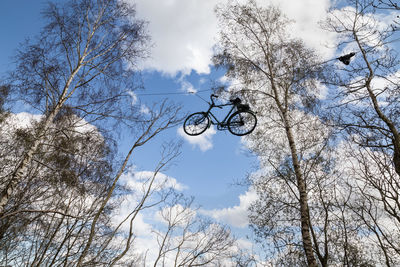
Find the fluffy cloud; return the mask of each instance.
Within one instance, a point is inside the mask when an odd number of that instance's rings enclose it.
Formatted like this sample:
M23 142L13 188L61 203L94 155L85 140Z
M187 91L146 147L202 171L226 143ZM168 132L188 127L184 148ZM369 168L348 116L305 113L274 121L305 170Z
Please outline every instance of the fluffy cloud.
M135 105L137 103L138 99L137 95L132 91L130 90L127 91L128 94L131 98L131 105Z
M332 47L335 43L335 35L324 30L319 25L320 21L325 19L331 4L331 0L321 0L317 1L313 0L301 0L297 1L289 0L271 0L267 1L259 1L261 5L263 2L265 4L272 4L278 6L288 18L294 21L290 29L290 33L294 36L301 39L310 47L314 49L322 55L327 57L331 57L337 47Z
M119 202L119 207L113 216L113 221L116 226L127 217L134 210L136 205L140 202L145 194L147 189L151 186L153 192L159 192L163 190L173 189L179 191L187 189L186 185L181 184L174 178L166 175L160 172L156 173L152 171L136 171L134 167L133 167L128 170L128 172L122 175L120 179L120 184L124 186L132 192L121 197L115 200ZM142 211L138 214L134 224L135 234L144 233L151 233L151 225L147 223L145 218L153 217L151 209L146 211ZM159 201L156 196L153 200L152 193L151 193L147 200L147 203L151 203ZM122 226L122 229L126 231L129 229L129 224L127 220ZM154 177L154 181L152 181Z
M150 109L144 104L142 104L140 108L140 113L148 115L149 113L150 115Z
M212 0L166 0L162 1L156 0L135 0L139 17L149 21L149 31L155 46L152 51L152 58L144 64L144 67L155 70L174 75L180 72L187 74L194 70L199 73L209 73L210 69L209 66L212 53L212 47L214 43L217 32L216 21L213 10L215 5L218 1Z
M175 75L179 72L188 74L193 70L199 73L209 73L213 48L217 41L218 31L217 19L214 12L215 4L228 2L224 0L166 0L162 1L156 0L135 0L139 17L149 21L149 33L154 44L151 58L143 64L143 68L159 71L166 74ZM292 34L303 39L309 46L316 49L327 57L331 57L334 51L326 47L333 44L334 36L319 27L318 22L325 18L330 5L330 0L301 0L297 1L289 0L258 0L261 5L273 4L279 6L289 18L295 21L291 29ZM132 2L134 0L125 0Z
M194 87L190 82L186 80L184 75L180 75L182 76L177 80L178 82L181 86L180 90L183 92L195 94L193 93L197 93L197 91Z
M213 148L212 138L216 133L215 127L211 127L202 134L197 136L190 136L185 133L184 132L182 127L181 127L177 129L178 134L195 147L197 146L200 150L204 152Z
M250 188L246 193L239 196L239 205L231 207L221 209L205 210L204 209L200 210L200 213L211 217L220 222L225 223L234 227L243 228L247 227L248 223L249 223L248 218L248 209L251 203L257 199L257 194L254 190Z
M363 38L360 38L361 43L373 47L384 50L385 45L382 41L381 33L387 29L393 21L394 14L390 13L382 14L366 13L362 14L357 14L358 11L352 6L347 6L340 9L333 10L328 17L333 25L340 31L345 29L344 33L341 37L342 41L347 41L352 40L353 36L349 38L348 32L349 33L353 27L358 31L358 35ZM355 48L357 48L357 45L351 45Z
M120 180L122 184L124 184L128 189L133 190L138 192L142 192L144 188L147 188L154 175L154 181L151 187L158 191L163 189L172 188L178 191L182 191L188 188L185 185L181 184L174 178L166 175L160 172L156 173L152 171L137 171L132 167L126 174L122 175Z
M10 127L19 128L26 128L31 127L33 122L37 122L41 120L42 118L42 116L40 115L36 115L25 112L21 112L21 113L14 114L10 114L6 122ZM3 128L5 128L4 125Z
M38 122L44 118L43 115L33 114L27 112L15 113L17 114L10 113L6 118L0 130L0 135L6 134L13 134L15 130L20 129L26 129L32 127L33 124ZM73 126L71 133L96 133L98 138L102 140L102 137L95 126L89 123L84 119L74 115L70 115L68 119L69 119L69 123Z

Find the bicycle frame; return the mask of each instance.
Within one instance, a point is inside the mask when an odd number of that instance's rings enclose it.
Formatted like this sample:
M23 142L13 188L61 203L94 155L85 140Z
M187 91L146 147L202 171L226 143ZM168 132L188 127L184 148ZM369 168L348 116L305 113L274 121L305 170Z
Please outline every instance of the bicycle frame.
M207 111L205 112L206 114L210 119L211 124L214 125L221 126L219 127L223 128L227 127L227 121L229 117L233 112L236 106L235 104L231 103L219 105L216 105L213 100L214 95L211 95L210 97L211 101L212 102L208 104L210 105ZM228 113L222 121L219 121L215 115L211 112L212 109L216 107L221 108L225 106L232 106L232 107Z

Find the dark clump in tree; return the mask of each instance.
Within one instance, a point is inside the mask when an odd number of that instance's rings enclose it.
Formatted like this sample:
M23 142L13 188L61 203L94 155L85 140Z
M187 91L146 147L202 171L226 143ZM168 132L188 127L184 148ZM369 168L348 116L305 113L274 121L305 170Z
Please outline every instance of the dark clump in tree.
M114 230L110 216L115 205L111 198L117 191L119 177L125 172L128 161L134 149L141 146L164 130L177 124L179 108L166 102L155 105L150 114L142 114L131 103L129 92L141 87L135 67L137 61L147 56L147 46L149 38L145 31L146 23L135 18L135 7L125 2L110 0L98 1L74 0L59 4L49 3L43 14L48 23L36 40L26 42L15 55L16 66L9 76L9 86L0 88L2 105L7 94L29 107L30 112L34 111L37 115L11 115L2 121L1 152L2 159L0 191L0 261L2 265L25 263L37 266L42 265L97 265L114 262L116 257L121 254L121 249L111 241L120 234L118 226ZM116 151L112 137L123 127L131 132L132 144L130 153L121 161L116 156ZM19 124L22 119L28 123Z
M77 115L89 122L98 121L107 118L117 120L134 120L137 114L125 104L130 102L126 93L127 89L133 90L138 87L133 81L135 74L130 67L135 65L137 60L146 56L145 44L149 38L145 33L145 22L134 19L135 11L133 7L121 1L83 1L70 1L61 6L50 3L43 13L48 22L36 42L28 42L20 48L15 58L17 66L10 76L11 86L10 94L43 115L40 121L32 133L32 141L19 156L19 160L12 173L3 180L0 196L0 214L4 213L9 200L12 196L17 185L25 179L27 169L34 159L34 156L48 133L49 127L66 104Z

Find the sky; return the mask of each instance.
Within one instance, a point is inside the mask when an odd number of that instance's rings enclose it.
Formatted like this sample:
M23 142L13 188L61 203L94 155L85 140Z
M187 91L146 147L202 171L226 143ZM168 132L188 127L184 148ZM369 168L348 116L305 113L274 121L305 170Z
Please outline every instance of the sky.
M209 106L201 99L192 94L150 95L160 93L179 93L198 91L198 95L208 101L210 92L211 85L223 79L223 72L212 67L211 58L218 34L217 20L214 14L215 5L226 0L135 0L137 7L137 16L148 21L148 29L154 45L152 49L150 59L140 64L143 72L143 79L146 90L142 92L136 92L134 98L135 105L141 105L144 112L150 103L167 97L183 105L183 112L190 113L204 110ZM201 212L231 226L239 234L248 232L246 210L250 202L256 199L256 194L244 186L237 185L250 173L257 169L257 158L246 149L241 138L212 128L199 137L190 138L184 134L181 125L168 131L138 150L133 160L136 169L142 171L151 171L156 163L154 159L159 153L161 142L172 139L183 139L182 154L164 174L175 179L184 194L195 197L195 204L201 206ZM43 24L40 12L47 2L40 0L0 0L0 78L12 65L12 56L20 43L25 39L37 35ZM322 58L328 59L334 56L333 42L335 37L320 29L317 22L323 18L331 4L329 0L265 0L261 3L272 3L280 6L290 19L295 21L291 29L294 35L304 39L305 43L319 52ZM122 153L130 141L128 135L122 134L120 145ZM225 114L217 112L220 117Z
M211 63L212 52L218 37L218 26L214 11L215 5L226 2L222 0L128 0L136 3L138 17L149 21L149 30L154 46L149 60L142 64L145 70L145 81L150 92L180 92L190 90L199 91L209 89L211 84L223 78L223 73L214 69ZM250 202L256 198L255 194L246 187L234 185L241 181L257 167L257 159L248 152L239 137L232 135L228 132L222 132L210 129L196 139L184 135L181 129L177 129L179 135L185 140L182 156L176 167L170 170L172 176L189 187L186 193L193 194L196 198L196 202L206 209L206 213L212 215L223 222L235 227L241 228L247 225L242 219L246 214L246 210ZM319 28L318 21L323 19L330 6L330 0L271 0L269 1L258 1L262 4L271 3L280 6L285 14L291 19L295 21L292 28L293 35L301 38L311 47L318 50L323 58L329 58L333 56L332 42L333 36ZM204 110L208 105L196 96L173 97L182 103L185 111L189 113ZM210 92L198 93L203 98L208 99ZM143 102L148 99L143 96Z

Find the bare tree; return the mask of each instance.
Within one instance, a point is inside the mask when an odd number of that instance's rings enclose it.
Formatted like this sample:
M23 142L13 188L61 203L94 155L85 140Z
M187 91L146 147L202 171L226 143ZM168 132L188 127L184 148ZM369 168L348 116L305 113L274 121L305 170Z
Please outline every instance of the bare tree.
M399 61L390 43L397 38L388 25L374 17L374 9L371 1L351 1L352 6L346 9L332 12L326 26L329 30L339 33L343 42L339 47L346 45L358 50L357 59L337 77L336 84L341 86L339 92L341 110L343 115L341 123L348 129L350 133L358 135L360 140L353 139L363 147L378 148L393 154L393 164L396 170L400 175L399 146L399 132L397 122L398 98L398 77L397 73Z
M44 139L52 122L66 105L80 117L92 122L106 117L117 119L124 118L134 120L132 114L124 103L129 103L129 97L126 93L128 88L133 89L132 76L129 65L134 66L135 62L146 54L145 44L147 39L144 29L144 22L135 20L133 7L121 1L106 0L98 1L77 0L66 3L61 7L51 3L44 12L45 17L48 21L36 43L27 43L18 53L16 57L17 65L10 78L13 86L12 95L43 114L41 122L37 124L29 144L20 156L18 163L11 174L2 183L0 198L0 214L4 215L7 211L7 205L15 192L15 187L26 179L27 171Z
M2 264L63 265L102 264L116 262L124 256L124 251L129 249L132 240L128 238L123 249L111 241L121 233L111 224L110 211L118 204L112 201L119 187L118 180L125 171L134 149L143 145L164 130L177 124L179 108L166 102L155 105L149 114L141 114L136 107L132 106L129 91L137 89L140 85L135 80L137 76L133 70L137 60L145 56L148 37L144 32L145 22L134 19L135 11L133 7L121 1L106 0L92 1L68 1L63 7L50 3L44 14L49 22L35 43L28 43L16 55L17 68L10 75L12 97L30 106L29 111L35 110L41 113L25 128L19 128L14 131L5 131L14 124L9 121L2 125L2 141L2 155L0 217L1 260ZM108 134L110 130L118 130L116 122L132 131L132 149L120 164L114 158L115 152ZM137 205L136 214L146 206L147 194ZM152 187L148 186L148 194L152 193ZM161 162L160 169L167 163Z
M285 251L287 260L293 251L299 265L317 266L317 259L322 266L327 266L330 258L329 249L333 239L329 237L330 219L327 213L332 205L326 198L325 187L329 187L329 158L326 151L329 144L330 131L315 114L318 108L320 84L317 80L323 72L315 53L306 47L301 41L291 38L286 29L289 23L276 7L261 8L252 0L243 5L233 4L217 8L217 12L221 25L220 50L215 57L216 64L227 67L227 76L233 80L233 93L240 94L250 103L257 112L259 124L254 133L247 138L249 147L260 156L263 174L253 181L261 199L252 206L251 222L262 239L274 238L275 252Z
M55 133L48 135L44 143L46 147L36 153L44 154L40 162L35 161L35 166L31 165L29 169L29 181L18 191L22 200L13 200L13 210L2 216L1 260L2 264L18 264L23 262L35 265L72 265L76 266L88 264L95 265L114 264L122 259L133 242L132 224L138 213L150 206L157 205L164 201L169 192L166 188L156 201L150 200L150 196L159 191L160 184L155 185L154 180L157 173L179 154L178 146L167 146L154 175L147 183L143 183L143 191L137 203L132 203L135 207L128 217L115 225L111 212L120 204L117 197L120 186L118 182L122 174L126 172L126 166L134 150L142 146L161 132L177 123L177 109L168 105L159 105L159 110L153 108L146 123L137 124L143 131L135 140L130 151L120 165L118 170L114 171L115 166L108 155L107 148L104 143L105 139L91 125L85 125L84 130L76 127L76 120L81 121L75 116L66 116L50 126ZM122 233L120 227L126 220L130 220L130 231L121 244L115 241ZM64 147L59 144L67 140L71 142Z
M5 105L9 92L10 89L8 85L5 85L1 84L0 87L0 123L4 120L7 114Z
M90 225L90 234L81 254L77 262L77 267L86 264L84 260L88 253L94 239L97 229L97 224L100 217L106 210L105 210L118 184L118 182L125 170L129 160L132 154L137 148L142 146L162 131L177 124L177 122L180 121L177 117L178 110L175 109L168 106L161 105L159 112L153 111L151 112L152 116L143 132L132 145L114 178L111 185L96 211L95 215ZM174 145L171 150L165 150L161 160L156 169L154 175L150 178L149 182L143 185L143 195L136 206L126 219L130 217L130 228L124 249L116 256L112 260L112 265L119 261L126 253L130 249L133 234L132 229L133 222L140 211L146 208L148 204L146 202L154 191L154 181L158 172L179 154L176 147ZM114 237L119 227L119 225L113 232L112 238ZM158 202L162 202L163 198L162 199Z
M400 6L399 5L396 1L390 0L377 0L373 2L372 5L374 8L383 9L396 10L400 10Z
M365 244L358 245L358 249L368 250L375 256L369 261L376 264L383 263L387 266L395 266L399 264L399 246L397 241L399 237L399 223L397 214L395 208L399 204L387 197L397 195L397 174L393 171L388 171L388 165L391 160L388 156L377 151L373 151L358 147L354 145L348 145L347 149L343 150L343 154L344 160L353 163L344 165L345 172L342 177L347 177L348 181L343 190L352 190L352 197L344 206L347 211L348 216L358 222L358 228L362 231L362 235L355 236Z
M229 229L223 226L206 219L198 217L197 210L192 208L192 203L193 199L185 199L182 195L177 195L170 203L159 211L159 216L165 225L164 229L156 230L154 232L157 238L158 248L158 254L154 262L154 266L190 266L219 266L222 264L231 262L232 254L237 253L237 249L235 246L235 240L231 235Z
M398 113L399 109L399 59L393 45L398 38L398 32L390 22L392 14L388 13L381 13L377 17L376 12L383 8L397 8L392 1L362 1L356 0L347 2L351 5L332 11L325 25L330 30L338 34L340 40L339 49L352 50L356 56L349 66L341 70L337 70L337 76L330 81L338 86L336 102L332 110L336 111L337 124L346 133L347 141L358 146L352 145L347 154L347 162L354 162L348 169L348 183L354 194L352 201L347 201L346 206L361 223L365 230L365 235L373 237L374 241L372 246L380 249L377 256L388 266L394 266L398 264L399 249L397 240L399 232L399 221L397 215L399 211L398 193L399 189L397 180L400 174L400 142ZM389 20L381 20L385 15Z
M158 175L180 152L177 146L167 145L151 177L141 183L141 188L127 215L118 222L113 218L125 194L131 193L120 182L127 169L136 150L165 130L176 125L180 120L178 107L166 102L155 104L148 114L140 113L136 106L132 106L130 93L141 85L135 82L136 74L133 70L137 60L147 55L148 36L144 33L145 23L134 18L135 8L122 1L112 0L73 0L62 5L50 4L43 13L49 22L36 42L27 44L16 55L17 68L9 75L12 82L11 96L29 106L29 112L34 110L41 115L28 115L33 118L26 127L16 127L16 121L4 121L1 132L4 142L1 147L4 164L1 169L0 222L0 261L2 265L61 266L117 266L138 264L142 255L135 255L135 221L144 210L163 205L172 192L166 182L158 182ZM176 250L176 265L203 265L212 263L216 265L229 253L225 250L234 243L228 229L209 222L190 221L182 234L174 227L174 240L182 239ZM110 136L119 129L131 130L131 148L122 160L115 158L116 151ZM12 118L20 115L10 114Z
M96 202L104 195L104 191L108 188L107 178L112 174L112 155L95 127L88 125L81 119L71 114L58 119L51 124L43 144L37 152L39 156L28 169L28 174L24 184L20 184L16 189L16 197L11 199L12 204L6 213L1 216L1 235L0 242L2 263L32 262L39 265L45 262L55 264L64 253L64 246L70 246L71 253L76 251L71 244L79 240L84 240L85 225L93 215L93 210L96 206ZM12 139L15 148L19 146L23 148L33 130L27 125L25 129L17 128L16 139ZM12 167L17 158L14 153L8 156ZM7 126L18 126L18 120L12 120ZM11 136L1 135L5 140ZM18 116L10 114L9 119ZM16 261L11 261L13 254ZM88 200L92 198L93 204ZM102 218L107 220L106 215ZM18 140L20 134L22 139Z

